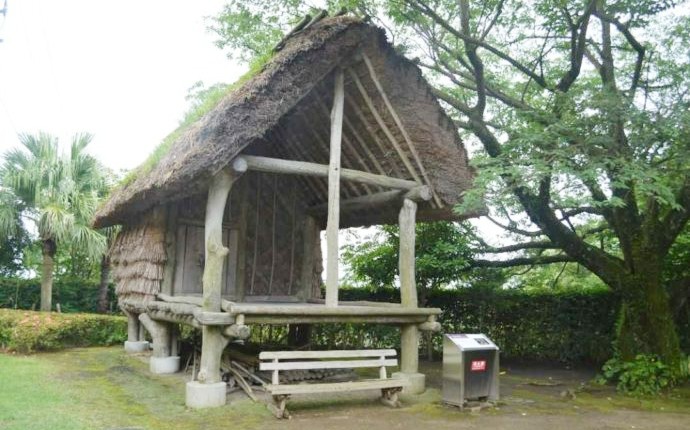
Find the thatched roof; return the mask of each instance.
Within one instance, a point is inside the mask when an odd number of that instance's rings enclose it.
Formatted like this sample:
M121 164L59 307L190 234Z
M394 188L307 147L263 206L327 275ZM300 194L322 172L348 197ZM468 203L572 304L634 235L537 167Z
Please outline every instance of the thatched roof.
M347 68L343 159L343 167L414 180L432 186L436 199L420 209L420 219L449 219L455 216L451 210L471 184L473 173L467 162L467 155L456 129L439 104L417 66L395 51L382 30L353 17L342 16L325 19L288 39L282 49L274 55L261 72L223 98L217 106L182 133L169 150L149 172L116 189L97 213L94 222L96 227L127 223L152 207L204 192L212 175L226 166L241 152L283 158L297 159L328 164L328 110L331 103L334 70L339 67ZM362 57L362 53L369 59L384 91L398 116L398 121L390 114ZM387 222L396 211L361 214L362 222L352 218L347 225ZM311 204L324 203L322 178L310 178L303 182L313 190ZM344 184L341 197L347 198L380 191L358 184ZM362 90L371 97L368 105ZM410 141L414 147L413 151L404 143ZM394 149L395 140L403 150Z

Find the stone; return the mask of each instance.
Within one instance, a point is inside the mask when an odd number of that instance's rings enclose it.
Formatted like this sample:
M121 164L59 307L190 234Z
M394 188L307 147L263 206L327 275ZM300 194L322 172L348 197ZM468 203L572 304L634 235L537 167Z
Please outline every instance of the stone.
M140 353L149 351L149 341L124 341L124 348L127 353Z
M201 383L197 381L191 381L186 384L186 406L192 408L204 408L219 407L225 405L226 401L226 393L227 387L225 382L221 382L209 384Z
M178 372L180 367L180 356L170 356L168 357L150 357L150 369L151 373L158 374L170 374Z
M404 387L402 392L405 394L415 394L413 395L421 394L425 392L425 375L420 373L410 373L396 372L392 374L392 378L407 379L408 385Z

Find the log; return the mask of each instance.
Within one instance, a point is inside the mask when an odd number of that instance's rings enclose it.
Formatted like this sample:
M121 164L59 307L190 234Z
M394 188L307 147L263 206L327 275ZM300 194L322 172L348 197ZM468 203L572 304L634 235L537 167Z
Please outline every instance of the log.
M203 287L203 312L219 313L221 309L222 273L226 257L229 251L222 243L222 222L228 196L233 183L241 172L232 173L227 170L222 170L213 177L209 188L205 219L205 263L202 281ZM221 376L219 371L222 352L227 344L229 339L223 336L219 326L202 326L202 351L200 367L198 378L200 382L210 384L220 382Z
M399 271L401 302L404 307L415 308L418 306L415 279L415 216L417 205L413 200L405 199L399 215Z
M419 186L410 190L406 193L398 190L388 191L341 200L340 205L341 212L350 211L366 210L400 202L406 199L414 201L429 201L432 197L432 192L428 186ZM307 209L308 213L315 215L323 215L327 209L327 204L318 204Z
M245 155L237 157L244 159L247 163L249 170L268 173L292 174L299 175L327 177L329 170L329 166L316 163L257 156ZM352 169L340 168L340 179L347 180L396 189L409 190L420 186L419 182L370 173Z
M327 253L326 296L326 306L333 307L338 306L338 272L339 258L338 251L339 215L341 164L340 166L342 135L342 129L344 106L344 75L342 70L337 70L335 77L334 99L331 115L330 160L328 168L328 184L329 188L328 201L327 230L326 228Z
M418 153L414 145L401 120L389 99L376 73L371 61L365 53L362 53L362 57L372 80L393 120L400 131L418 167L421 172L424 179L427 184L431 183L427 173L422 163ZM440 207L444 207L439 197L434 194L434 200Z
M225 337L236 339L248 339L251 333L250 327L246 325L242 324L232 324L232 325L225 327L222 332Z

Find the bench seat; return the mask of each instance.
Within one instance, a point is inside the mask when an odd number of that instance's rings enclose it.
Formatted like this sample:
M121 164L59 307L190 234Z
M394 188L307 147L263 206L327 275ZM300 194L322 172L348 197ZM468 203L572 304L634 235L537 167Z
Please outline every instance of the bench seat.
M309 394L314 393L331 393L353 391L383 389L402 388L406 385L406 381L401 379L369 379L371 380L350 381L331 383L312 383L267 385L266 389L270 394L275 395Z
M265 351L260 353L260 370L272 372L272 383L265 386L266 390L273 398L275 404L270 406L277 418L288 418L289 414L286 408L286 402L290 396L302 394L331 393L370 390L381 390L381 402L389 406L399 407L398 394L407 384L407 380L388 377L386 368L397 366L397 352L391 348L381 350L303 351ZM323 369L354 369L356 368L379 368L379 379L373 379L325 383L314 383L280 384L280 371Z

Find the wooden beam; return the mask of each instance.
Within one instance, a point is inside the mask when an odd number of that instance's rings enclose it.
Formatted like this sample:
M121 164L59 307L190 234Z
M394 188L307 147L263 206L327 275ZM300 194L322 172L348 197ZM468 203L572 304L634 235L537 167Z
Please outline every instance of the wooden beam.
M278 138L282 139L285 143L285 145L276 145L276 147L280 147L283 152L288 154L292 153L297 155L292 155L305 160L315 161L313 154L302 152L302 148L298 145L293 143L288 137L284 130L279 127L277 127L275 132ZM319 180L314 178L301 178L308 183L311 183L314 188L318 190L313 193L323 201L327 200L328 190L326 184Z
M238 223L238 249L237 262L236 277L235 296L238 301L243 301L245 296L246 286L246 266L247 244L248 213L249 205L248 203L249 185L248 177L245 177L241 184L240 197L240 211Z
M369 135L378 148L381 153L381 158L389 163L392 171L396 176L404 176L397 163L398 158L397 157L393 160L388 154L394 152L385 145L377 134L376 129L370 124L361 108L350 98L345 100L355 114L360 123L364 126ZM353 130L357 129L353 126Z
M427 201L432 198L432 194L430 188L424 185L413 189L406 193L398 190L388 191L361 196L350 199L345 199L340 201L340 208L341 212L350 211L363 210L375 208L389 204L400 202L406 199L414 201ZM327 204L318 204L307 209L308 212L315 215L322 215L327 209Z
M362 58L368 70L369 74L385 105L401 133L412 155L424 178L426 184L430 186L431 184L430 180L417 151L399 117L392 104L389 100L377 75L371 61L365 53L362 53ZM443 207L442 201L434 192L434 201L441 207Z
M315 163L256 156L242 155L236 159L244 159L247 163L249 170L261 172L328 177L329 166ZM366 183L372 185L378 185L383 187L404 190L409 190L421 186L418 182L360 171L351 169L340 169L340 179Z
M314 218L307 215L304 219L304 224L302 240L302 263L301 267L299 291L298 296L301 300L306 301L312 297L314 273L314 259L315 257L314 246L320 246L319 229Z
M338 255L339 213L341 166L340 162L341 154L342 129L344 105L344 74L342 70L337 70L335 76L335 82L333 106L331 114L330 157L328 169L328 186L329 184L327 227L326 235L327 245L327 268L326 291L326 307L336 307L338 303L338 270L339 260Z
M379 126L393 146L408 171L418 183L422 182L420 177L411 163L409 159L397 141L375 106L372 100L358 76L353 70L348 69L348 71L366 104Z
M237 169L234 165L234 171L222 170L213 176L209 190L205 218L205 263L202 281L203 289L202 311L212 313L217 313L221 312L222 296L222 276L224 263L229 251L222 243L222 222L228 197L233 184L239 175L247 169L240 165ZM221 333L220 328L215 326L202 326L202 352L198 380L203 383L216 383L221 381L220 368L221 354L228 341Z
M399 271L401 302L403 307L414 308L418 307L417 298L417 293L415 281L415 219L417 204L413 201L409 199L405 199L399 215Z
M328 148L330 147L330 142L326 142L324 138L313 128L313 123L319 123L319 121L314 118L312 118L310 123L308 116L300 110L299 114L302 119L303 123L301 128L309 130L310 134L312 135L316 142L313 149L324 153L326 159L329 158ZM349 197L354 195L358 195L361 193L354 184L345 184L342 191ZM345 153L341 153L342 156L346 164L352 164ZM327 114L326 116L327 120L331 117ZM330 132L327 128L325 134Z
M167 214L165 240L166 252L166 262L164 267L163 278L161 286L161 292L169 294L174 294L173 289L176 264L176 244L177 230L178 208L176 203L168 204Z
M205 219L205 246L206 256L202 281L203 287L203 307L205 311L214 312L219 312L221 303L221 291L222 273L224 261L229 251L222 243L222 227L223 217L229 193L236 178L232 173L226 170L222 170L213 177L208 195ZM235 170L236 173L242 170Z
M358 163L364 171L369 171L369 168L359 153L356 149L351 143L343 131L342 137L343 141L343 148L352 155L352 156ZM328 117L328 113L326 105L318 94L314 96L316 107L322 115ZM371 193L372 191L370 187L366 184L361 184L363 187L366 193ZM354 167L355 165L350 158L349 164ZM343 112L343 120L346 118ZM344 157L347 157L347 154L343 153Z

